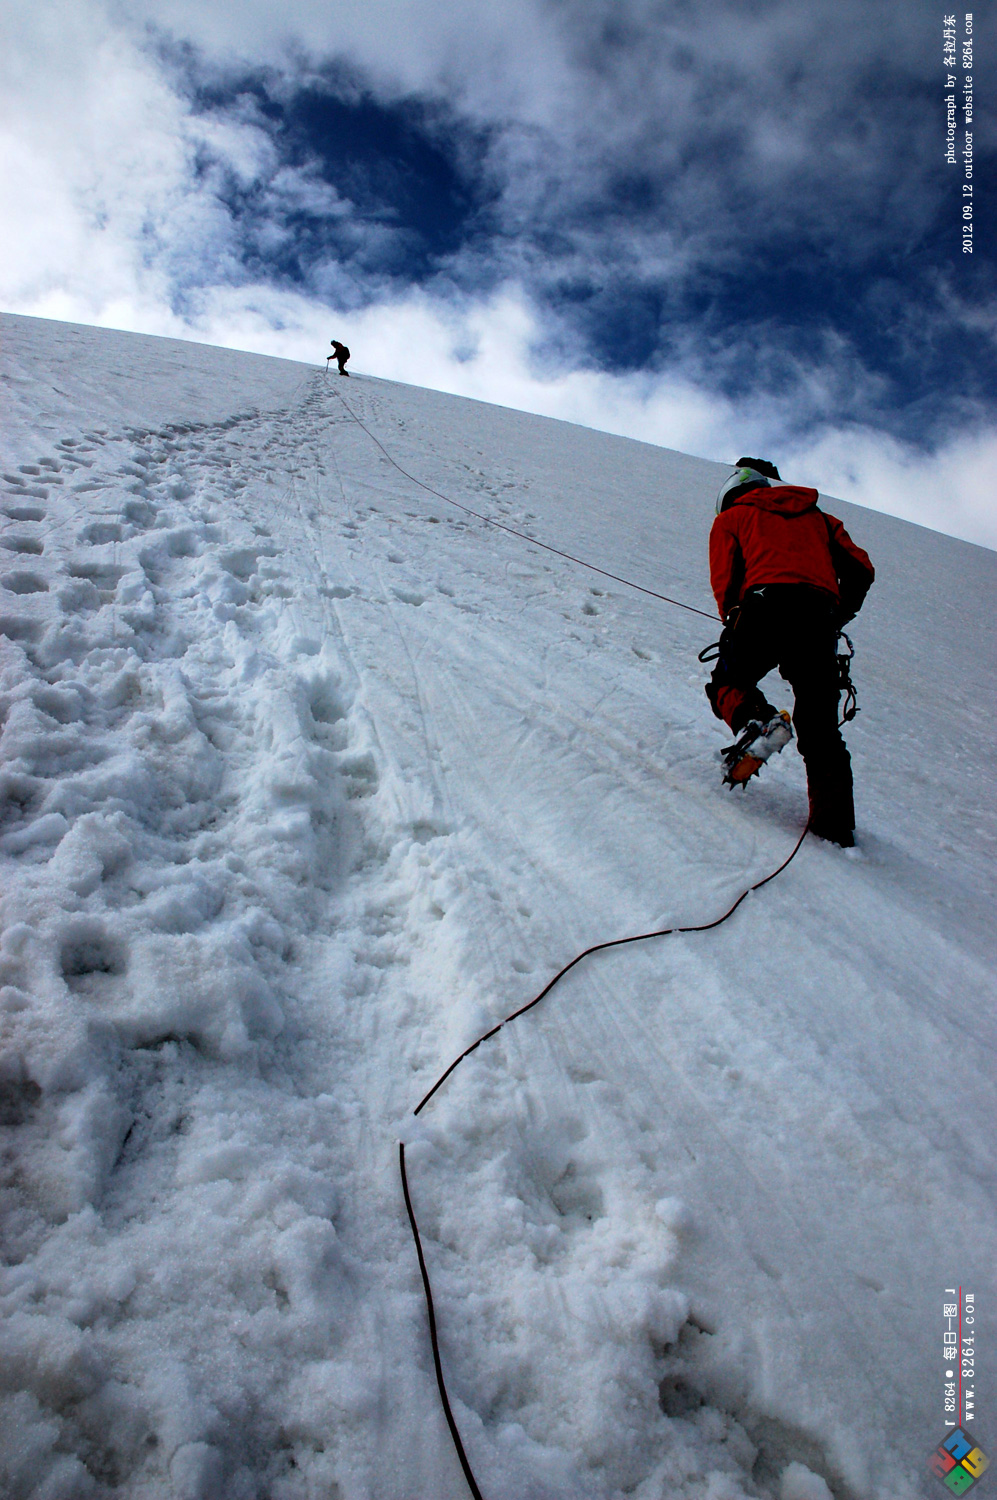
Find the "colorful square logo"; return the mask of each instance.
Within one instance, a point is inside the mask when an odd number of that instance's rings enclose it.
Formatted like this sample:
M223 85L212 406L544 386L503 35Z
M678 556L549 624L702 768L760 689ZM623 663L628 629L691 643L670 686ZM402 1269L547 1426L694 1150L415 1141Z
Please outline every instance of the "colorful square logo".
M973 1438L961 1428L957 1428L940 1442L928 1461L931 1470L954 1495L964 1495L975 1485L989 1466L989 1459Z

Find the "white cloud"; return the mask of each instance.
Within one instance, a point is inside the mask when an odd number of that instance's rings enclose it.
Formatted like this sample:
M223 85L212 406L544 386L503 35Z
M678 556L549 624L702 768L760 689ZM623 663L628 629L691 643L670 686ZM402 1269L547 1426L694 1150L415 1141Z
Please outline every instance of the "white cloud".
M7 37L0 114L5 170L0 192L0 213L6 229L0 249L0 294L9 308L86 306L101 319L121 301L168 305L191 262L212 261L216 274L229 249L229 227L211 182L195 165L198 151L209 145L215 155L227 146L241 169L264 149L265 138L253 139L250 129L196 123L146 55L123 34L105 26L97 10L67 10L62 28L52 26L52 10L22 6L16 34Z
M932 457L859 425L802 442L798 434L816 414L830 424L842 406L841 382L871 399L876 385L831 337L822 359L800 372L793 397L724 399L708 391L708 365L691 329L683 353L664 372L615 375L584 367L556 368L538 352L550 334L516 265L523 252L510 232L510 272L500 292L456 302L452 293L392 290L369 274L366 310L335 317L316 295L246 282L238 234L220 192L222 176L259 188L263 212L252 233L262 254L286 242L283 214L289 205L328 217L366 245L388 229L351 219L351 205L306 168L280 166L273 141L249 111L199 116L173 87L137 28L143 15L226 56L291 63L301 77L303 45L328 58L335 50L402 88L441 89L482 118L504 118L507 129L493 159L508 179L506 232L524 220L544 182L540 126L558 126L565 160L577 139L603 137L604 162L641 134L666 92L678 135L661 132L649 159L661 164L695 121L695 80L678 44L689 28L659 27L652 58L608 48L599 77L579 65L583 40L598 61L599 27L610 12L589 9L586 38L566 24L578 12L517 0L509 6L341 0L336 7L299 0L277 11L269 2L104 6L97 0L59 8L8 4L0 119L6 170L0 188L0 303L14 311L213 342L322 363L332 334L352 344L357 369L578 422L727 461L743 451L770 452L826 491L995 547L997 522L989 496L997 438L987 433L957 436ZM638 278L680 279L703 247L669 224L653 239L629 233L622 214L610 249L591 223L576 224L557 269L600 274L600 257L625 253ZM751 128L774 172L793 164L815 115L781 141L779 115L761 108ZM714 68L738 39L746 73L765 33L759 20L696 45ZM333 258L315 274L315 288L342 306L359 300L350 265ZM707 211L719 179L683 185L689 214ZM851 44L839 26L828 46L839 62ZM617 106L629 89L633 118ZM569 202L576 186L562 181L557 188Z
M314 59L342 58L356 65L387 93L436 93L459 98L462 106L482 118L507 118L511 115L534 124L551 125L573 90L556 11L534 0L419 0L286 0L281 6L262 0L108 0L113 14L123 29L146 24L167 35L188 39L219 63L240 66L247 58L259 64L308 71L302 52Z
M532 353L541 327L525 296L514 287L460 309L440 304L422 292L373 306L344 319L309 298L260 286L214 290L203 295L193 323L153 303L123 300L108 308L108 316L94 319L85 307L63 301L18 310L230 346L324 366L331 336L350 343L354 370L570 421L723 462L732 462L743 450L774 456L788 480L818 486L822 491L991 548L997 548L997 512L992 501L992 475L997 467L997 435L962 436L931 456L869 429L827 433L802 445L778 406L719 399L676 372L664 375L614 375L592 370L544 371Z
M961 434L928 456L881 433L863 430L825 433L819 440L794 452L791 460L809 476L808 481L824 492L990 548L997 548L997 511L994 476L997 471L997 435L991 431Z

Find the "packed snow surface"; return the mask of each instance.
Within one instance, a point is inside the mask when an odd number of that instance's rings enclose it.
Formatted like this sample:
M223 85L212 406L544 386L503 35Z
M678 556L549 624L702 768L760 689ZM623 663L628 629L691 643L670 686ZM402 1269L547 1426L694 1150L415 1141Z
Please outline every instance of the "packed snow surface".
M709 614L706 547L720 464L413 387L187 344L7 316L0 598L0 810L3 1195L1 1485L10 1499L459 1500L468 1493L442 1417L396 1156L404 1138L456 1417L486 1500L898 1499L939 1493L925 1457L943 1435L943 1289L978 1289L979 1400L993 1407L994 1091L994 554L867 511L827 502L874 557L879 579L853 632L862 712L848 731L857 781L858 849L846 853L808 838L790 867L719 928L598 953L463 1063L416 1120L411 1111L451 1060L588 944L662 927L709 922L790 853L806 819L804 768L791 745L741 794L722 789L717 751L729 737L708 711L698 653L718 627L479 521L406 478L388 459L458 504Z

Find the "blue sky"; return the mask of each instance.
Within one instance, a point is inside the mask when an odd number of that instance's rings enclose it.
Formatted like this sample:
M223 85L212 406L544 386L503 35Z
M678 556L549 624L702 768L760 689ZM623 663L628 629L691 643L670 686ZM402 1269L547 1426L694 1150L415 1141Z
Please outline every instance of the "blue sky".
M5 222L17 225L0 265L0 298L7 309L205 339L322 361L331 335L351 343L356 368L557 414L718 458L765 449L820 487L997 546L997 522L986 487L997 456L993 178L993 25L975 18L974 255L961 251L962 166L945 165L941 10L918 0L876 5L734 0L678 6L645 0L515 0L506 4L290 0L287 5L86 0L27 9L10 3L6 128L15 156Z

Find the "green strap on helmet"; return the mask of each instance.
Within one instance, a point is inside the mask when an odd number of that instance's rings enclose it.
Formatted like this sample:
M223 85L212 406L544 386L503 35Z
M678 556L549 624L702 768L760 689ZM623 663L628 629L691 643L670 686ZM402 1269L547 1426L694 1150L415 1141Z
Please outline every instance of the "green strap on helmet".
M751 489L769 487L771 483L770 479L756 470L746 466L739 466L723 484L718 492L716 504L716 514L720 515L724 508L742 493L746 493Z

